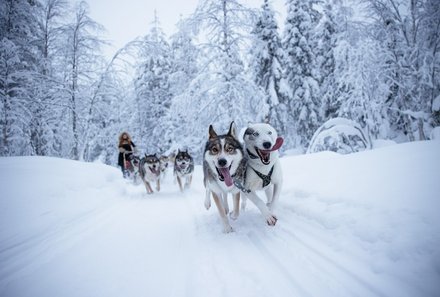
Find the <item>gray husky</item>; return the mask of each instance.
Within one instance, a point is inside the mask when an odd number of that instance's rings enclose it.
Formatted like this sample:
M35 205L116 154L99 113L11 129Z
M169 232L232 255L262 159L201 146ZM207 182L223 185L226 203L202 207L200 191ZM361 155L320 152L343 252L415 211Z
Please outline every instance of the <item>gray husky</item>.
M244 198L250 199L259 209L265 218L267 223L272 226L276 225L277 219L273 212L275 206L280 194L283 182L281 165L278 156L278 150L283 143L283 138L278 137L277 133L273 127L268 124L262 123L249 125L244 134L245 152L247 159L247 167L246 172ZM262 201L256 193L256 192L264 189L267 199L267 205Z
M148 194L152 194L153 192L152 188L150 183L156 183L156 191L160 191L160 162L159 158L155 155L148 155L144 154L146 155L140 160L139 169L139 173L144 184L146 188Z
M181 152L179 148L177 155L175 156L174 167L174 175L178 183L181 192L190 187L192 180L192 176L194 169L194 162L192 156L188 152L188 150Z
M229 209L227 201L227 196L230 192L233 196L233 211L230 215L232 219L236 219L239 215L240 189L236 186L242 184L244 178L246 167L242 146L237 139L234 122L231 122L228 133L223 135L218 135L212 126L209 127L209 138L205 146L203 157L204 184L206 189L205 207L209 209L211 205L210 195L211 193L217 207L224 226L224 232L227 233L233 231L228 219L228 215Z

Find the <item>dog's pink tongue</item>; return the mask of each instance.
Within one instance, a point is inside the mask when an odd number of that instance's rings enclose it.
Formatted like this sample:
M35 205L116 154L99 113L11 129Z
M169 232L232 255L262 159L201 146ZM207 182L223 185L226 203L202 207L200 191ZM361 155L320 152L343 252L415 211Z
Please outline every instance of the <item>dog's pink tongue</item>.
M276 142L274 146L269 150L264 150L264 152L269 152L278 150L282 145L284 141L282 137L278 137L276 140Z
M225 183L228 187L232 185L233 183L232 179L229 172L229 168L225 167L226 168L219 168L219 169L221 172L224 178L224 181Z

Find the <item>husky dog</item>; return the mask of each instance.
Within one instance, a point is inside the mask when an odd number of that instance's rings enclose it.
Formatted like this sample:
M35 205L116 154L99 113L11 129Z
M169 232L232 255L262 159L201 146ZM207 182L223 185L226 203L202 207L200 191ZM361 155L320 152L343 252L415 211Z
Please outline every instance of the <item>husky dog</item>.
M194 162L192 156L188 152L188 150L181 152L179 148L177 155L175 156L174 167L174 175L177 181L181 192L185 189L190 187L192 179L192 175L194 170ZM183 182L184 178L185 180L184 185Z
M211 204L210 197L211 193L224 225L224 232L227 233L233 231L227 216L229 211L227 200L228 193L232 193L234 199L233 204L233 211L230 215L232 219L236 219L239 215L240 189L235 185L242 182L244 178L246 167L246 163L243 157L243 147L237 139L234 122L231 122L228 133L223 135L217 135L211 124L209 128L209 138L205 146L203 161L204 183L206 190L205 206L208 210Z
M148 194L152 194L153 192L152 188L150 184L156 182L156 190L160 192L160 162L159 158L155 155L149 155L145 154L145 156L140 160L139 171L141 178L145 185Z
M244 197L250 199L259 209L267 221L268 225L275 226L277 219L273 212L274 207L280 195L282 184L282 171L278 156L278 150L281 146L283 142L283 138L277 136L277 133L273 127L268 124L262 123L249 125L244 134L245 153L248 160L247 165L245 183ZM255 192L259 190L265 190L267 198L267 204L265 204Z

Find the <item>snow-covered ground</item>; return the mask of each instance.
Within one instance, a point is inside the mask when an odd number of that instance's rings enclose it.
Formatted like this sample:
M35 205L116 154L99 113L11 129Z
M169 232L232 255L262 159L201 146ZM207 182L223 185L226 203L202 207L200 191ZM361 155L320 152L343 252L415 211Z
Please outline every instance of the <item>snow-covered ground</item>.
M181 195L169 172L159 193L147 196L142 185L134 185L122 179L119 169L103 165L40 157L0 158L0 297L96 296L195 296L272 296L388 296L406 297L440 296L440 142L429 141L394 145L351 155L340 155L328 152L281 158L285 182L277 213L279 220L275 227L267 226L257 209L248 201L246 211L232 224L236 232L224 235L215 205L208 212L203 207L204 193L201 168L197 166L191 190Z

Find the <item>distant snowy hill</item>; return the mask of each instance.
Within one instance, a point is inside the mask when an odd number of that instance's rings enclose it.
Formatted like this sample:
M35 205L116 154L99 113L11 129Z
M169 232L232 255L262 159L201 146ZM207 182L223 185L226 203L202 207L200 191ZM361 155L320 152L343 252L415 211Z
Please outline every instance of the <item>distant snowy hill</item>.
M119 169L105 165L42 157L18 157L0 158L0 297L93 296L189 296L193 297L234 296L308 296L320 297L339 296L394 296L403 297L440 296L440 141L428 141L394 145L350 155L340 155L328 152L281 158L285 182L277 213L279 220L275 227L267 226L257 209L248 201L246 210L232 225L236 232L223 235L220 219L214 206L208 212L203 207L204 193L201 167L197 166L192 188L181 195L169 171L159 194L147 195L142 185L134 185L122 179Z

